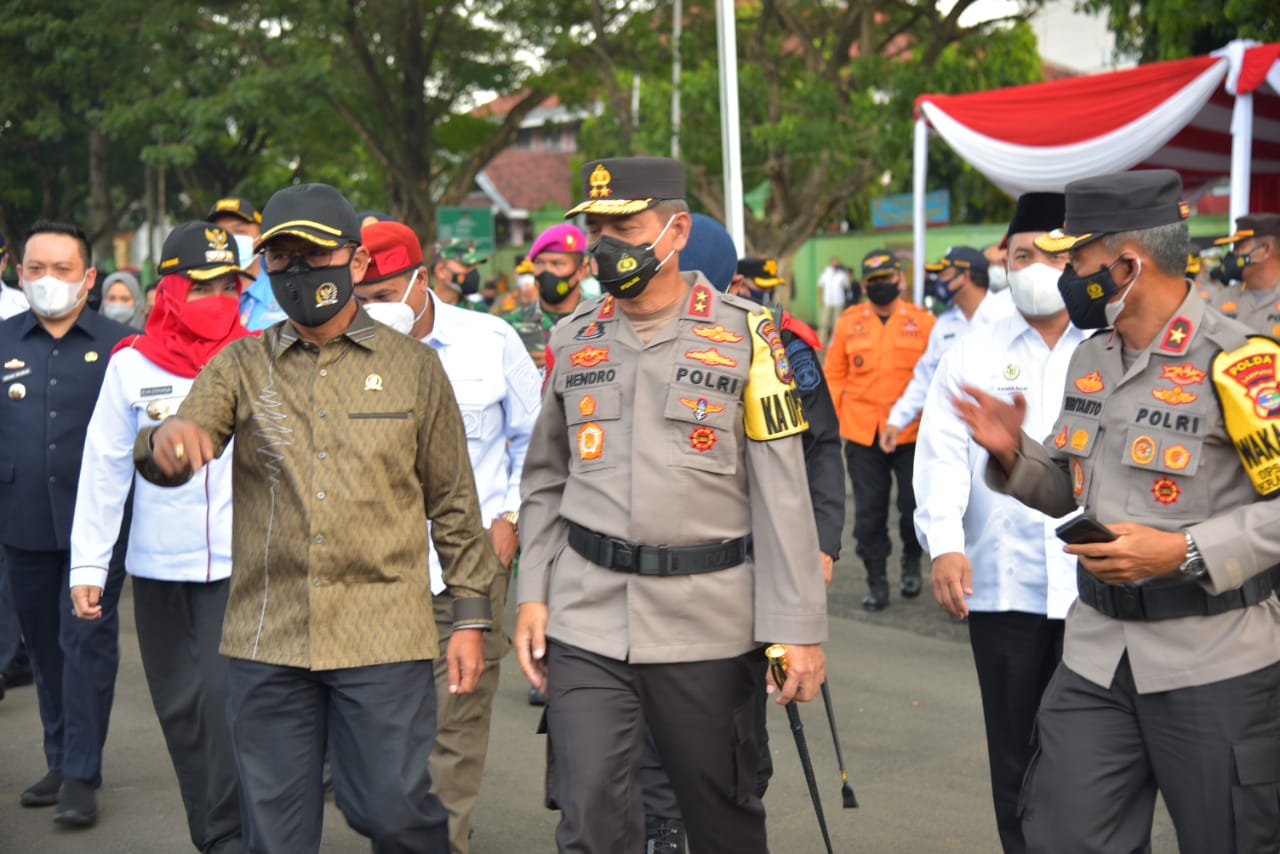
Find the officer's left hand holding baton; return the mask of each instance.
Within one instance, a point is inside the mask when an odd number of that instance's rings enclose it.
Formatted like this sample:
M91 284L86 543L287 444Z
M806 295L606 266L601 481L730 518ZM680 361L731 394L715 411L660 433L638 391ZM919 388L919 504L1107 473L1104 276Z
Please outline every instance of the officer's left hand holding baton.
M808 702L817 696L825 679L825 658L821 645L785 644L787 666L785 681L776 702L784 705L792 701ZM768 681L773 684L773 677L771 672Z

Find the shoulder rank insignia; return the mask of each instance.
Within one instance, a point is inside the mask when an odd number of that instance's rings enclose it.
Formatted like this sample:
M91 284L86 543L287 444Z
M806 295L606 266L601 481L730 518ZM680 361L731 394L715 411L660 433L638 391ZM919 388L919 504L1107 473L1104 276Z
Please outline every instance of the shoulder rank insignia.
M1267 496L1280 491L1280 390L1277 386L1277 367L1280 363L1280 344L1269 338L1250 336L1245 345L1231 352L1221 351L1215 357L1212 364L1213 381L1216 387L1226 429L1234 444L1242 464L1260 495Z
M1169 324L1159 347L1162 351L1173 353L1183 353L1189 344L1193 327L1191 321L1181 315L1173 319Z
M615 309L615 300L614 295L610 294L605 296L602 302L596 318L601 320L613 318Z
M711 305L711 288L704 284L695 284L691 291L687 313L696 317L709 317Z

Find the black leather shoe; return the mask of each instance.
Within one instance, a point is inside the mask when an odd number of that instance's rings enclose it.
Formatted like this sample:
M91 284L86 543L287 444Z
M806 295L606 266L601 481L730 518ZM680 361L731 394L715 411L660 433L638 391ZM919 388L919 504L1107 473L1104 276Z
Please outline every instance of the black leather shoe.
M646 838L644 850L645 854L685 854L686 850L685 835L685 829L683 823L677 819L661 819L646 815Z
M29 666L19 666L4 672L4 681L7 688L13 688L31 685L34 681L33 672Z
M39 807L55 805L58 801L60 788L63 782L61 774L55 771L49 771L41 780L24 790L21 796L21 804L30 807Z
M889 599L887 585L883 584L872 584L868 594L862 601L862 607L869 612L878 612L884 610L889 605Z
M901 594L906 598L914 598L920 595L922 588L922 581L919 575L906 575L902 577L900 586Z
M88 783L78 780L68 778L63 781L62 788L57 800L57 806L54 816L54 821L60 824L78 827L90 827L96 822L97 814L96 795L92 786Z

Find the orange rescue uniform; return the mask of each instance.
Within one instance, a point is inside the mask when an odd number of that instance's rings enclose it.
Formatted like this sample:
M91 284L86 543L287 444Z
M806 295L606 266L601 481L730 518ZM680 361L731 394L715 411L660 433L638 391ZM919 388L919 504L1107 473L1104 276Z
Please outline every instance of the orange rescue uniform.
M900 299L888 319L883 322L870 303L865 301L847 309L837 321L825 362L824 373L838 413L841 435L847 440L870 447L887 424L888 414L910 381L916 363L924 353L935 318L925 309ZM918 417L898 433L899 444L916 441L919 425Z

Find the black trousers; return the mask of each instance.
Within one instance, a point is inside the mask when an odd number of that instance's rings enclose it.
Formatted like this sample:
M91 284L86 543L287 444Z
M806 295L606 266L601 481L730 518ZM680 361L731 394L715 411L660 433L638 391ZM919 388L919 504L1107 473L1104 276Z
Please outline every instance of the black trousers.
M18 616L12 598L4 552L0 548L0 674L20 669L25 669L30 666L25 644L23 641Z
M644 750L639 778L641 785L645 816L663 819L683 820L670 779L664 767L651 731L646 726ZM768 694L762 681L757 697L755 729L758 759L754 790L755 795L761 799L765 796L773 771L767 726L767 714Z
M316 672L231 658L228 673L228 714L240 783L245 852L252 854L303 854L319 851L323 811L322 766L328 746L336 802L353 829L372 840L374 854L449 854L447 815L439 799L431 791L428 763L434 741L436 700L431 661L414 661Z
M892 551L888 533L889 504L893 478L897 481L897 507L899 514L899 530L905 555L917 555L922 552L914 530L913 516L916 505L913 486L914 442L898 445L891 454L885 454L876 443L868 447L847 440L844 445L847 465L853 491L855 507L854 535L857 555L865 562L886 561Z
M238 783L226 714L228 660L218 652L230 582L190 583L134 577L133 584L135 621L142 663L153 703L178 780L192 842L197 850L209 854L241 851L241 824Z
M69 551L33 551L4 547L12 595L31 661L44 733L44 748L48 768L70 778L96 784L100 781L102 757L109 721L119 660L118 635L119 627L118 604L124 580L123 555L113 560L101 598L102 618L92 621L76 618L68 595Z
M1004 854L1021 854L1026 851L1018 809L1018 797L1024 775L1033 753L1033 730L1042 695L1062 657L1064 621L1026 612L971 612L968 620L969 636L981 693L995 815Z
M1156 791L1160 792L1174 824L1180 851L1201 854L1257 854L1280 851L1280 664L1209 684L1150 694L1137 694L1127 655L1122 658L1110 687L1099 687L1060 664L1045 693L1037 721L1039 750L1029 769L1023 792L1024 831L1029 852L1072 854L1127 854L1145 849L1149 842Z
M555 834L559 851L598 854L644 850L643 806L638 777L647 723L685 819L689 847L700 854L763 854L767 851L764 807L754 791L758 758L755 731L757 692L764 677L759 650L729 659L671 664L630 664L551 640L548 644L548 803L563 813Z

